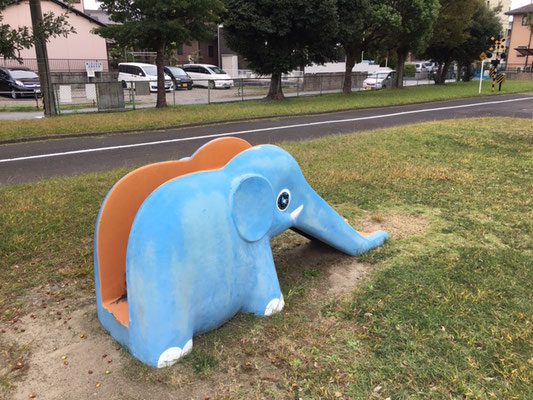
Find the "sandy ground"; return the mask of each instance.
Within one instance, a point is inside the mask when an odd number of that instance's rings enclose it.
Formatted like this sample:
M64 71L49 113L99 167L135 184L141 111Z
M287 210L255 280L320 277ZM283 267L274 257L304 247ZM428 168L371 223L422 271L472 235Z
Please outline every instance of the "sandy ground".
M226 377L220 376L191 380L184 376L183 384L171 386L156 381L152 383L136 379L131 372L132 359L107 333L98 322L93 296L70 301L56 297L49 286L42 286L33 290L28 296L34 312L6 323L0 323L0 347L7 362L0 362L0 377L8 373L13 387L7 390L0 385L0 398L17 400L30 398L45 399L216 399L218 394L212 391ZM304 242L290 251L285 258L287 263L311 266L321 266L322 283L312 294L328 298L348 296L357 284L371 272L372 265L358 262L355 258L345 257L339 258L340 253ZM420 217L394 214L365 219L358 228L365 233L380 229L388 231L392 240L399 240L424 231L428 225L428 221ZM265 368L264 379L273 379Z

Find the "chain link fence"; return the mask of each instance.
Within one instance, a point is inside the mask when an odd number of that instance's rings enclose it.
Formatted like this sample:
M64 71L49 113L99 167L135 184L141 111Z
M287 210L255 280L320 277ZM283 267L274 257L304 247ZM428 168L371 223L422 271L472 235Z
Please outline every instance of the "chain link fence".
M156 81L133 81L129 82L109 81L84 83L84 82L69 82L65 79L52 84L56 99L56 106L59 114L82 112L112 111L155 107L157 96L155 89ZM225 88L212 87L221 86L219 82L213 82L213 79L194 79L193 90L177 89L174 85L165 92L167 104L176 106L190 104L208 104L263 99L268 93L270 85L270 77L248 77L223 81ZM320 73L282 77L282 87L285 97L318 96L323 94L343 92L344 74ZM386 79L379 75L358 72L352 74L352 91L387 89L391 87L394 73L389 73ZM42 109L42 101L38 92L31 97L13 99L10 92L0 92L0 109L17 111ZM404 86L413 86L434 84L431 74L418 74L404 77Z

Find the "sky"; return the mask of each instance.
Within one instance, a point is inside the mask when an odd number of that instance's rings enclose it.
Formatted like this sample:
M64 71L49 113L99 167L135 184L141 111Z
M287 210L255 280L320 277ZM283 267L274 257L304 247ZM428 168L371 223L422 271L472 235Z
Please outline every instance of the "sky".
M521 7L527 5L531 3L531 0L512 0L511 5L511 9L513 9Z
M511 6L511 10L512 9L518 8L531 3L531 0L512 0ZM98 9L98 5L99 3L95 0L83 0L84 2L84 7L87 9Z

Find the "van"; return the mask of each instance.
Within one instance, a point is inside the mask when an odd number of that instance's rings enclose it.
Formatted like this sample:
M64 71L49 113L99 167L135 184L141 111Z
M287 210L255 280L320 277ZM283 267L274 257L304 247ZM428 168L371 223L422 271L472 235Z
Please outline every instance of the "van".
M191 78L193 81L195 86L202 86L212 88L224 88L228 89L234 85L234 82L228 74L220 68L214 65L206 64L185 64L182 68Z
M150 92L157 92L157 68L154 64L140 63L119 63L119 70L118 81L121 82L124 88L129 88L132 81L136 82L143 81L149 81ZM172 82L170 77L165 74L165 90L170 91L172 87Z
M369 74L363 82L363 90L377 90L389 87L392 87L392 78L395 71L388 68L380 68L379 70L373 73Z

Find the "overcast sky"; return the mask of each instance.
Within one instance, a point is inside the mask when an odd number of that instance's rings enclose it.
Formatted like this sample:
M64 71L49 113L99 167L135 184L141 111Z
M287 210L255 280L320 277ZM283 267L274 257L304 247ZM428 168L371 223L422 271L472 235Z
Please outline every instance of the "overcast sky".
M512 0L511 7L513 9L518 8L531 3L531 0ZM95 0L84 0L84 7L87 9L98 9L98 5L99 3Z

